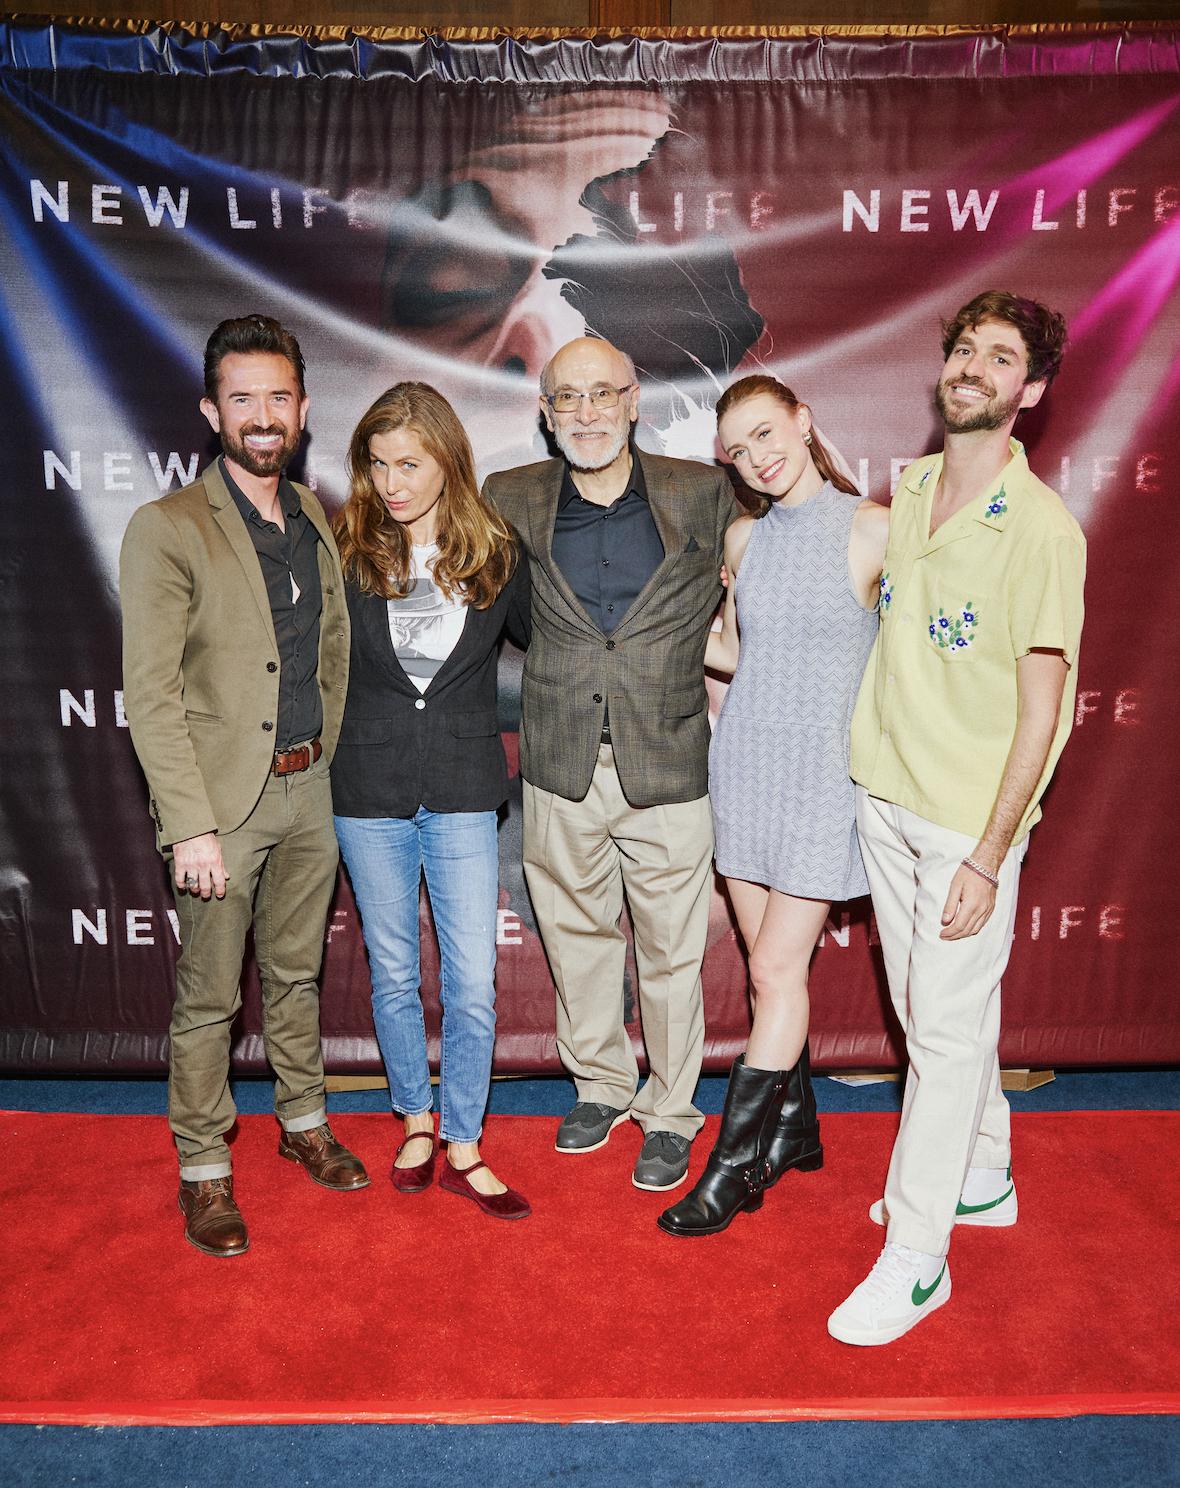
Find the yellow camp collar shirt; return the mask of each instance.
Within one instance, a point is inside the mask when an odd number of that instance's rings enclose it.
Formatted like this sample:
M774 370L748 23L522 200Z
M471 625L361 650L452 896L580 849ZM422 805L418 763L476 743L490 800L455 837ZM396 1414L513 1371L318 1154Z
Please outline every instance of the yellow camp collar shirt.
M850 774L873 795L947 828L979 839L987 825L1018 720L1016 660L1036 647L1061 651L1069 665L1058 726L1043 773L1014 838L1020 842L1040 816L1039 801L1071 728L1076 690L1076 667L1083 616L1085 536L1058 496L1031 473L1022 445L1013 438L1011 459L992 486L930 534L931 506L943 467L943 454L924 457L906 469L893 500L890 533L880 587L880 627L856 703L851 730Z

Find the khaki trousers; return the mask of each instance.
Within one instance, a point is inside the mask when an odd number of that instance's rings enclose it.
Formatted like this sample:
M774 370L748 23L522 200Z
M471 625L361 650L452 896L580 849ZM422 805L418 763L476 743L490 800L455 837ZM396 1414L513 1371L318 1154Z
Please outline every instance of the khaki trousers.
M630 1110L645 1133L664 1129L692 1139L704 1120L692 1101L702 1063L704 1031L700 972L707 939L713 833L707 797L687 803L637 808L626 802L609 745L602 745L587 797L575 802L524 783L524 865L527 882L557 988L557 1043L562 1062L574 1077L578 1098ZM623 988L625 940L619 926L625 890L633 927L641 1018L651 1074L637 1098L638 1068L624 1021Z
M270 776L255 809L240 827L219 837L229 879L225 898L206 901L173 888L179 919L181 947L170 1036L169 1123L176 1139L183 1179L194 1181L231 1173L230 1153L223 1137L237 1117L229 1086L231 1026L241 1006L241 976L247 934L253 921L255 953L261 980L264 1047L275 1076L275 1109L281 1123L291 1131L312 1129L325 1119L325 1089L320 1042L318 978L323 955L325 920L337 877L338 851L332 820L328 763L323 757L307 771L282 777Z
M1012 945L1020 867L1026 843L1013 846L1002 863L994 911L977 935L953 942L940 939L941 915L953 875L977 840L941 827L901 807L884 802L856 786L857 823L894 1009L905 1033L909 1061L899 1133L894 1146L885 1188L889 1240L937 1256L948 1251L958 1199L969 1167L1007 1168L1010 1162L1010 1110L1001 1090L997 1053L1001 1012L1000 985Z

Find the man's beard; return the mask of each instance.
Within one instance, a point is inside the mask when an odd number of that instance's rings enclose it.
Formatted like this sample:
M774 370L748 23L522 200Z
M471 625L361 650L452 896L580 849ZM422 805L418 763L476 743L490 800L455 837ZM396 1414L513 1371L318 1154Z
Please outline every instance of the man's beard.
M586 463L587 456L579 447L572 433L567 434L562 425L557 425L554 430L554 437L559 449L573 469L590 472L601 470L610 465L620 454L627 443L629 431L626 426L619 430L605 453L596 456L592 464Z
M302 429L287 430L284 426L276 424L266 427L250 426L244 427L236 437L223 428L220 434L223 454L244 470L255 477L271 477L281 472L297 450L302 438ZM267 450L252 450L243 442L247 436L271 435L276 433L283 436L281 443Z
M1024 392L1019 392L1006 402L997 402L994 396L983 403L960 412L951 407L948 397L951 384L940 382L936 388L934 402L936 410L942 419L948 432L958 433L995 431L1005 427L1019 412ZM953 380L965 386L978 387L978 383L968 382L962 379Z

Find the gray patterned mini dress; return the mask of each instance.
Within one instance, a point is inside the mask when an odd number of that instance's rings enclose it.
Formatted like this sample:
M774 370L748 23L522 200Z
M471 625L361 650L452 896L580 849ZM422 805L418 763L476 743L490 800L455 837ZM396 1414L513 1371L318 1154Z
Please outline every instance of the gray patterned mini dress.
M855 830L853 785L848 774L849 727L856 696L878 626L877 611L863 608L852 590L847 559L850 530L858 499L827 485L798 508L776 503L755 523L734 586L740 633L739 661L712 738L709 762L710 794L716 838L716 866L721 875L760 884L797 897L839 901L869 892Z

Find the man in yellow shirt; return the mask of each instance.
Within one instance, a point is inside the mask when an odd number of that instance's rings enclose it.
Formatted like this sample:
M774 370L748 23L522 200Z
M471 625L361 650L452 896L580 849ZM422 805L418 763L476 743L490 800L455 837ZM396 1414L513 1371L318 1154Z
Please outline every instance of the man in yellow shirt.
M947 431L943 452L917 461L905 472L895 495L880 595L881 624L853 718L850 773L857 784L858 825L894 1007L905 1032L909 1063L901 1120L885 1188L870 1217L887 1226L887 1242L871 1273L828 1318L830 1335L848 1344L872 1345L892 1342L951 1296L947 1252L955 1223L1011 1225L1018 1215L1009 1144L1009 1113L999 1079L1000 986L1013 935L1020 865L1040 801L1071 727L1083 609L1085 538L1058 496L1034 477L1012 429L1021 410L1037 405L1058 370L1067 332L1062 317L1029 300L993 290L973 298L943 329L944 366L934 399Z

